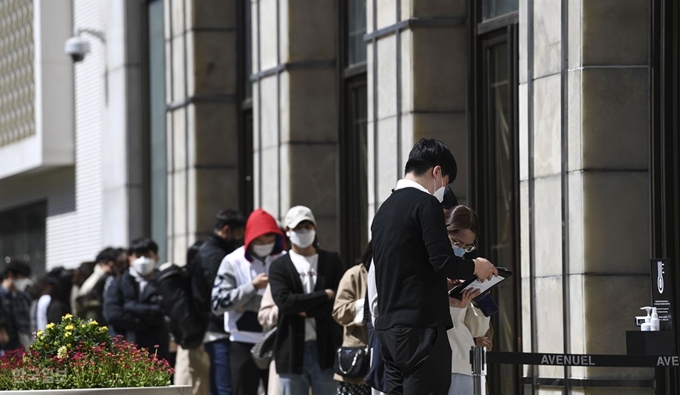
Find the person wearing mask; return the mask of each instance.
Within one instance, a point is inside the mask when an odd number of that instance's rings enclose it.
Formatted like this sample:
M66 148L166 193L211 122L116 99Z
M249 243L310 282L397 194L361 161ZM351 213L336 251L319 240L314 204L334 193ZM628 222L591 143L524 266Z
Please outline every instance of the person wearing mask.
M30 279L31 272L31 268L27 263L16 260L11 260L7 265L2 275L2 282L0 286L0 354L12 350L16 350L22 348L27 348L31 343L30 312L31 299L25 291L33 283Z
M344 327L342 347L366 348L368 341L368 337L364 311L367 288L367 282L368 268L372 260L372 247L370 241L358 264L347 270L340 282L333 310L333 318ZM337 395L368 395L371 391L364 379L367 372L363 372L363 376L359 378L352 378L346 377L336 372L334 377L339 383ZM349 366L343 366L343 369L349 369Z
M375 327L377 339L385 362L387 393L416 395L423 394L443 395L448 393L451 376L451 350L447 342L446 331L452 327L447 294L447 278L468 278L474 275L483 282L498 273L492 263L482 257L472 260L454 256L448 237L441 205L447 185L455 179L457 167L454 157L443 142L433 139L422 139L412 149L405 167L405 178L399 181L394 191L379 208L371 225L379 312Z
M119 252L116 248L108 247L98 253L95 259L96 264L92 273L83 283L78 290L76 301L76 315L84 319L90 319L98 321L102 325L106 324L103 315L103 309L104 289L109 277L113 275L114 268Z
M322 250L316 244L316 223L312 210L303 206L295 206L287 212L284 222L292 247L288 254L276 260L270 268L270 281L273 298L279 310L279 320L274 349L274 357L284 395L308 395L311 387L313 395L328 395L337 392L337 383L333 378L333 366L337 350L342 341L341 327L334 321L332 315L333 305L338 286L345 270L343 262L339 254Z
M257 395L260 379L267 389L268 369L260 370L253 360L250 351L255 343L262 339L263 331L257 317L262 297L268 284L268 272L272 262L277 258L284 254L284 238L274 218L264 210L258 209L249 216L245 229L245 244L226 256L219 267L212 292L212 312L218 315L226 313L224 323L225 331L229 332L231 344L230 358L232 390L235 395Z
M473 384L470 368L470 350L476 343L475 338L483 338L488 330L490 319L483 314L474 304L473 300L479 295L479 291L469 289L463 292L461 299L449 297L451 318L453 322L453 328L448 330L447 334L452 352L452 360L451 383L448 395L462 395L474 393ZM467 254L472 253L475 249L474 243L479 232L479 221L476 213L470 207L460 205L445 211L445 216L448 235L453 250L456 256L463 257ZM459 284L461 280L454 280L449 283L450 288Z
M160 297L154 280L156 264L158 260L158 245L149 238L139 238L132 241L129 251L130 268L120 276L114 279L107 291L104 302L104 317L117 334L124 335L125 339L136 344L141 348L147 348L151 354L156 352L160 358L169 359L169 333L166 325Z

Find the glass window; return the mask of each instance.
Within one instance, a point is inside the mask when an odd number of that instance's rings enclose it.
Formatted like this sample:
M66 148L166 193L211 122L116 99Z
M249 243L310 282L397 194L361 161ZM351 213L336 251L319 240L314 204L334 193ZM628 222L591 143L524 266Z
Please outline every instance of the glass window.
M167 255L167 170L166 147L166 137L165 64L164 13L162 0L155 0L148 3L148 57L148 61L150 132L150 195L151 236L157 243L159 247L159 258L161 262L165 262Z
M350 0L348 10L348 27L347 31L348 37L348 64L349 66L366 62L366 44L364 41L364 37L366 33L366 0Z
M37 204L0 212L0 261L4 264L14 259L24 261L30 265L34 274L41 274L45 272L46 230L46 201Z
M518 11L519 4L519 0L482 0L482 20L484 21L507 14Z
M521 325L519 310L520 306L519 209L518 205L519 185L518 133L516 109L517 105L517 73L518 57L515 49L517 43L516 24L480 36L475 46L479 69L474 70L477 95L474 99L476 106L471 136L474 162L472 167L473 177L473 207L478 210L482 224L479 239L480 255L486 257L498 266L509 268L514 274L511 283L494 291L493 296L499 306L499 313L492 318L494 330L494 349L501 351L516 351L520 350ZM490 384L494 393L517 393L520 387L520 370L511 365L490 366Z

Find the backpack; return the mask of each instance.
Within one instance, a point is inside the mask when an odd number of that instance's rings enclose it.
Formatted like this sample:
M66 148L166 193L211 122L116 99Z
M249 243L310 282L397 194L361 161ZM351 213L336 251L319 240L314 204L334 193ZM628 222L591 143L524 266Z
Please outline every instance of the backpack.
M170 263L166 263L160 267L156 283L163 302L165 313L170 318L170 330L175 339L183 348L188 349L194 348L202 344L207 327L207 323L203 315L196 310L192 293L192 272L190 268L180 266Z

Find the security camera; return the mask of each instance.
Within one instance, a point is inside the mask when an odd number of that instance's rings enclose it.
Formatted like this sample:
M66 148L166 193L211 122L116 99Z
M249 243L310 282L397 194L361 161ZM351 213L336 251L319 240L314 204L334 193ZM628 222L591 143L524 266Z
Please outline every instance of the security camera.
M86 54L90 52L90 46L89 42L78 36L75 36L68 39L65 43L65 53L71 57L74 63L80 62L85 58Z

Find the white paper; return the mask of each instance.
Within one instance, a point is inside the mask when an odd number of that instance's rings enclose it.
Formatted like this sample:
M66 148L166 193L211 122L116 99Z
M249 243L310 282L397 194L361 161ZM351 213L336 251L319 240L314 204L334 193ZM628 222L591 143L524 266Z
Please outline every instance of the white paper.
M495 285L506 279L501 276L493 276L491 280L487 280L483 282L476 280L463 289L480 289L480 294L485 292Z

